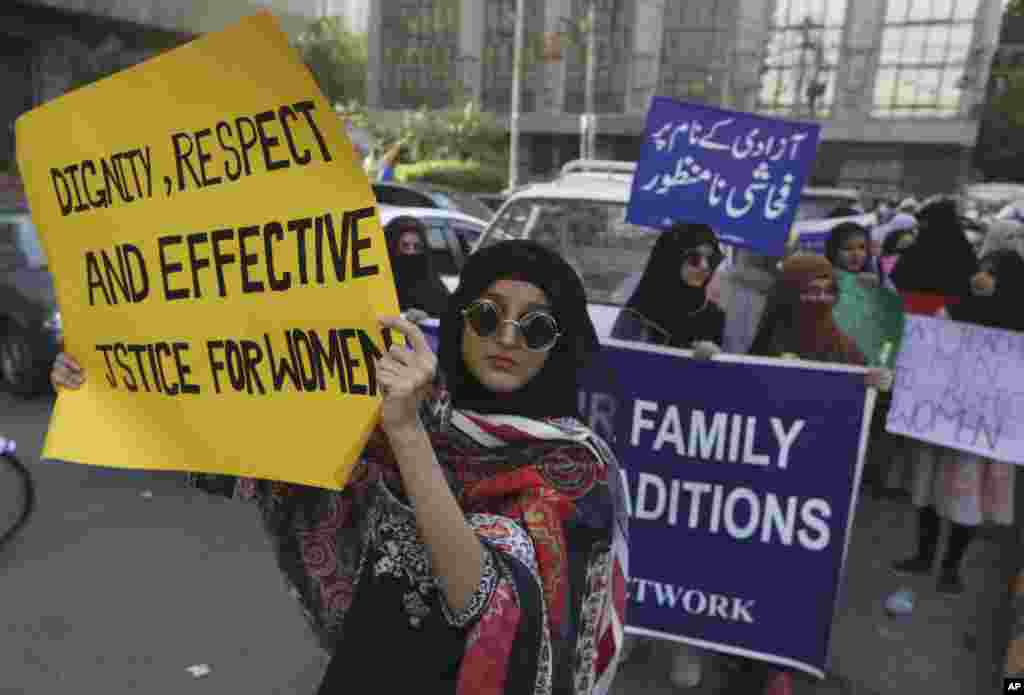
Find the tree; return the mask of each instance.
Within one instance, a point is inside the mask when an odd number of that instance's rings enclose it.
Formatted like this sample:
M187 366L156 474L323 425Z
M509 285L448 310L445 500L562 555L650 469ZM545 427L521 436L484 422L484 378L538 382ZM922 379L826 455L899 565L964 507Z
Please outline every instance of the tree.
M334 103L365 102L367 89L368 47L366 35L357 34L348 29L342 17L324 17L311 23L307 31L298 37L297 46L303 58L328 100Z

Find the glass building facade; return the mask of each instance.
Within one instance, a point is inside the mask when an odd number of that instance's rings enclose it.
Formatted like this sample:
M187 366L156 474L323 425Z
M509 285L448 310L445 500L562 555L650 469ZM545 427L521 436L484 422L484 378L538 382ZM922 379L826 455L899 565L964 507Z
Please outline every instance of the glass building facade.
M482 57L482 103L484 109L497 112L508 112L511 107L514 55L514 29L516 0L478 0L484 3L485 23ZM527 112L535 110L537 97L536 82L538 72L544 27L543 3L539 0L526 0L524 35L525 39L523 90L521 96L521 109Z
M459 32L459 0L389 0L380 4L381 20L381 71L380 100L390 108L444 108L450 106L458 95L458 82L452 77L458 74Z
M963 88L970 77L976 18L979 8L979 0L889 0L876 75L872 115L881 118L952 118L960 115Z
M758 97L758 109L765 112L807 118L820 118L829 116L835 100L837 72L842 51L844 29L847 13L847 0L776 0L762 71L761 88Z
M625 110L627 77L633 53L633 8L636 0L595 0L597 4L597 19L596 34L597 54L595 82L595 112L600 113L620 113ZM584 31L590 0L570 0L570 14L562 28L569 39L565 50L566 70L566 88L564 108L567 113L578 114L584 111L586 74L586 36Z
M690 101L714 103L721 98L723 85L732 64L732 40L736 19L737 0L708 0L704 2L687 2L669 3L665 9L665 27L660 59L659 94Z

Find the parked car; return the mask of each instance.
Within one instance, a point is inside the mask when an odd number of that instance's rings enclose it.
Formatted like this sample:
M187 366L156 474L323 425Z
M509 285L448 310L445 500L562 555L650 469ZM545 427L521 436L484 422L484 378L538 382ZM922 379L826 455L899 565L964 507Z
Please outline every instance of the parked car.
M48 263L26 204L18 188L7 185L0 192L0 389L24 396L40 395L50 389L48 375L55 356L61 349L62 329L53 280L48 268Z
M489 225L475 249L506 239L528 238L537 240L561 254L581 275L587 294L590 313L600 336L608 337L621 307L628 299L646 264L649 253L660 230L626 223L625 218L636 163L632 162L585 160L576 160L565 165L559 177L550 183L534 184L513 193ZM819 224L814 218L826 216L837 207L854 205L860 201L855 191L806 187L800 202L794 227ZM825 224L835 224L843 220L834 219Z
M457 284L457 278L473 246L482 234L487 225L485 221L453 211L433 208L415 208L379 205L379 216L382 227L399 216L411 216L423 222L428 229L428 238L433 264L447 286L451 289Z
M450 210L484 220L491 220L494 211L471 195L433 184L384 182L372 183L372 189L379 204L403 207L432 208Z

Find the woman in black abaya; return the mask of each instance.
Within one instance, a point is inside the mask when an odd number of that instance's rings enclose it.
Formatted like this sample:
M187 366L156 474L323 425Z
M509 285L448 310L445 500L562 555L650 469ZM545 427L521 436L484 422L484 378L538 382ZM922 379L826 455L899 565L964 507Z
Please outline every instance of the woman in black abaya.
M958 214L956 202L950 199L940 199L926 204L917 215L919 231L913 244L903 252L889 277L904 298L905 309L908 313L933 314L946 305L953 304L969 293L971 279L978 271L978 259L966 236Z
M612 338L651 343L686 349L715 346L715 352L722 343L725 320L725 313L707 298L707 287L723 257L715 234L711 228L702 224L677 223L659 236L652 250L640 282L617 319L612 331Z
M415 309L433 318L440 318L447 308L449 293L432 265L426 229L422 222L412 217L404 216L396 218L387 224L384 230L401 310L405 312L414 312L409 316L415 320Z

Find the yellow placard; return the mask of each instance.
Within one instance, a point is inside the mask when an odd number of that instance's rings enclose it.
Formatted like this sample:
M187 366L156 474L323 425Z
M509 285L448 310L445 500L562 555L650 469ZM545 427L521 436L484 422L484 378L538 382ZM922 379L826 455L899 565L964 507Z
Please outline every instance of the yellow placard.
M260 13L218 33L212 34L34 109L16 121L17 155L31 209L53 271L66 335L66 348L84 367L88 378L82 390L59 394L44 449L45 457L112 467L228 473L340 489L379 417L380 404L373 358L386 347L378 316L399 314L394 282L372 192L339 119L271 14Z

